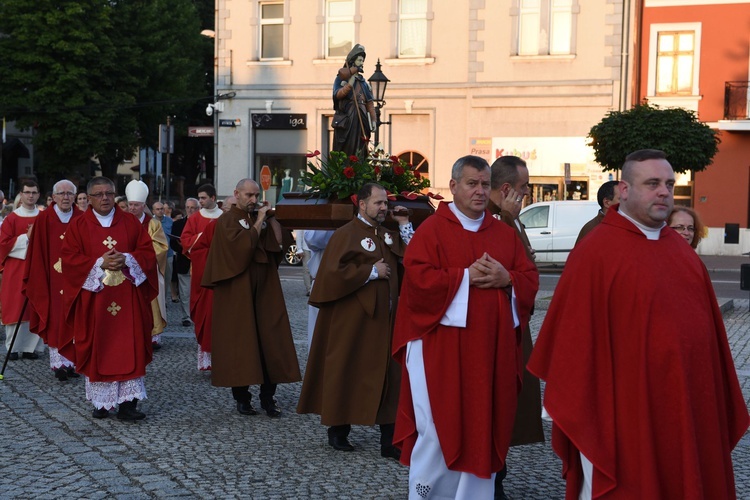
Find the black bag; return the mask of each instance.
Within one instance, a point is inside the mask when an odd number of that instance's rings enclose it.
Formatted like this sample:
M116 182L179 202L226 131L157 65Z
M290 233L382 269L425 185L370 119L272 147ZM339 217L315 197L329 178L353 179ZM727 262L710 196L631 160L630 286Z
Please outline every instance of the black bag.
M340 111L336 111L333 117L332 124L332 128L337 129L348 130L350 126L350 115L344 112Z

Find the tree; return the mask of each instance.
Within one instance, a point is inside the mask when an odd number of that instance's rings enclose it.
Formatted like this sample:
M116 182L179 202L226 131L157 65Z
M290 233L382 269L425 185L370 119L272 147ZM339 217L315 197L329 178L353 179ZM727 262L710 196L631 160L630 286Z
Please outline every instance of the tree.
M698 120L694 112L679 108L662 109L644 103L626 111L609 112L605 118L591 129L588 136L591 140L590 144L595 152L595 160L606 170L620 170L626 156L633 151L644 149L658 149L665 152L668 160L676 172L701 171L711 164L720 143L718 132Z
M113 178L118 164L131 157L138 145L155 145L159 122L166 120L166 115L179 113L204 96L202 60L205 42L200 35L200 22L192 0L7 0L0 3L0 108L0 113L23 129L34 128L34 143L39 171L61 176L87 163L93 155L99 158L104 175Z

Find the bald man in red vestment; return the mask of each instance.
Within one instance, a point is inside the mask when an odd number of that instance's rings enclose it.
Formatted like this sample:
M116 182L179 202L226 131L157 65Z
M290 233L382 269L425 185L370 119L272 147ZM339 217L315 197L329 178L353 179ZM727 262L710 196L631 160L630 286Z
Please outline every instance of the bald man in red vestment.
M748 427L749 416L738 382L720 312L706 268L691 247L665 223L673 207L674 171L661 150L642 150L627 156L619 186L620 204L610 207L601 223L576 245L566 264L527 368L546 382L544 405L553 420L552 446L563 462L563 474L567 481L566 498L659 499L719 499L736 498L731 452Z
M502 469L511 440L518 396L523 380L522 326L528 322L538 287L538 273L515 229L492 217L487 208L490 192L490 168L486 160L475 155L458 159L453 167L450 185L454 203L441 203L436 213L420 225L407 248L404 259L405 276L402 287L393 340L394 358L404 367L394 441L402 449L401 462L410 466L409 498L418 499L430 495L441 498L490 499L494 493L493 475Z
M86 397L94 404L93 418L107 418L109 409L119 405L117 417L123 420L140 420L146 416L136 408L138 400L146 397L144 378L146 367L152 358L151 332L153 325L153 316L150 303L158 294L157 262L152 240L148 233L133 215L115 207L114 202L115 190L113 182L103 177L96 177L89 182L87 189L92 208L70 223L62 248L62 264L65 279L64 306L67 321L73 326L75 355L77 370L86 376Z

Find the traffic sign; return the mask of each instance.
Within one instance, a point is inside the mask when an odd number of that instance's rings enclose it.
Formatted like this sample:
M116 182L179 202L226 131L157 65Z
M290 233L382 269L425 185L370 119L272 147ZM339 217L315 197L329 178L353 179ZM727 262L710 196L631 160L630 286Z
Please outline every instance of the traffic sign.
M263 165L260 172L260 184L264 191L270 189L271 184L272 180L272 176L271 171L268 165Z

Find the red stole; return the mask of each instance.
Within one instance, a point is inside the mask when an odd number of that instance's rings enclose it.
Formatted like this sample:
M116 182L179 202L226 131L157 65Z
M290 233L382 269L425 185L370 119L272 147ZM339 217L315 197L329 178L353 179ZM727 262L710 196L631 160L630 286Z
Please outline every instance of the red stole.
M3 325L18 323L25 298L22 293L23 278L26 264L24 260L8 256L16 242L19 236L26 234L30 226L34 224L37 216L29 217L21 217L16 212L12 212L4 220L0 227L0 264L3 269L3 281L0 290L0 303L2 303L1 319ZM28 306L21 321L30 321L30 312Z

